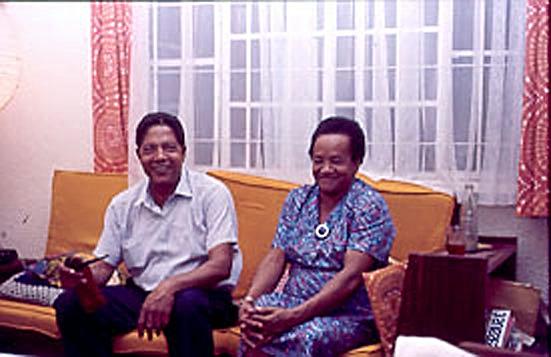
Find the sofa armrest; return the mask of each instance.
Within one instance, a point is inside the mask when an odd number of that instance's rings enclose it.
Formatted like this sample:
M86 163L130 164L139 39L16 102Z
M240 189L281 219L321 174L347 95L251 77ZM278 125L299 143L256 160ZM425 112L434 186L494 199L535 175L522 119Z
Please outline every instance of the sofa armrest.
M400 310L401 294L406 265L403 263L394 263L384 268L363 274L364 282L370 301L374 316L376 326L379 332L380 340L386 356L392 356L397 330L398 315Z

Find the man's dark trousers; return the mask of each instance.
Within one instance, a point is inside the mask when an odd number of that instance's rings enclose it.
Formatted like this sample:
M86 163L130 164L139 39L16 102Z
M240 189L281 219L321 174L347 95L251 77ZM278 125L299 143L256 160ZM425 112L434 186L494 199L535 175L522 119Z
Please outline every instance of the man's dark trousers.
M130 281L126 286L111 286L101 289L108 303L92 314L84 313L74 290L69 290L60 295L56 300L54 305L58 327L61 333L66 357L103 357L112 356L112 336L124 334L136 328L141 307L148 293L135 285ZM213 348L212 329L229 326L235 323L237 318L236 308L232 303L230 289L204 289L193 288L180 291L175 294L174 303L169 324L163 331L167 340L170 356L209 357L213 355Z

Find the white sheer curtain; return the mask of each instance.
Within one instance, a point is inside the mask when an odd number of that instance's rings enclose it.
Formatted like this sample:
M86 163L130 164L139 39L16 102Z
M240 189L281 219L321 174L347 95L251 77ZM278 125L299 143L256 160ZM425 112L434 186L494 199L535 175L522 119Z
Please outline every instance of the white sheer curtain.
M312 132L319 120L330 115L344 115L356 119L366 130L367 154L361 169L374 178L393 178L414 181L451 192L460 192L467 181L478 186L481 202L487 204L512 204L515 195L522 85L524 0L363 0L359 1L223 2L155 4L150 12L153 43L150 59L153 99L150 109L171 111L180 115L187 129L188 164L199 169L220 168L241 170L302 182L311 181L307 150Z

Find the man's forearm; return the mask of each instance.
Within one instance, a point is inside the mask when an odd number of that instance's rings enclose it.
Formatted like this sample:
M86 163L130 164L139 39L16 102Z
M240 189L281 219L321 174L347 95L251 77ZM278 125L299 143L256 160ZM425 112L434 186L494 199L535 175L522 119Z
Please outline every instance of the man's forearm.
M226 279L230 276L231 272L233 252L233 246L230 244L221 244L209 250L209 257L207 261L192 271L175 275L166 279L160 284L170 292L173 293L180 290L195 287L199 287L208 288L216 286L220 282Z
M115 269L114 267L103 261L99 261L89 266L92 272L92 275L96 284L102 286L106 284L109 280Z
M180 290L195 287L209 288L214 287L221 281L229 277L231 269L228 269L219 265L214 262L207 261L196 269L190 272L178 274L166 279L163 283L169 284L171 293L174 293Z

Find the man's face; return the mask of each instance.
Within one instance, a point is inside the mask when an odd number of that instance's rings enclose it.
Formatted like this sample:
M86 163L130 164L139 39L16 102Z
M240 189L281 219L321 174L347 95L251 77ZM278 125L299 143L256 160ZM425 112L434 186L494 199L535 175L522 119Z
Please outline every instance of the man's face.
M185 150L177 141L173 131L169 126L161 125L154 125L148 129L141 145L138 149L138 156L144 170L147 175L150 179L152 185L161 185L176 186L179 180L185 155Z
M320 188L320 192L329 196L339 196L345 194L349 188L359 167L359 162L352 161L350 139L347 135L341 134L325 134L319 136L315 141L312 153L312 172L315 179Z

